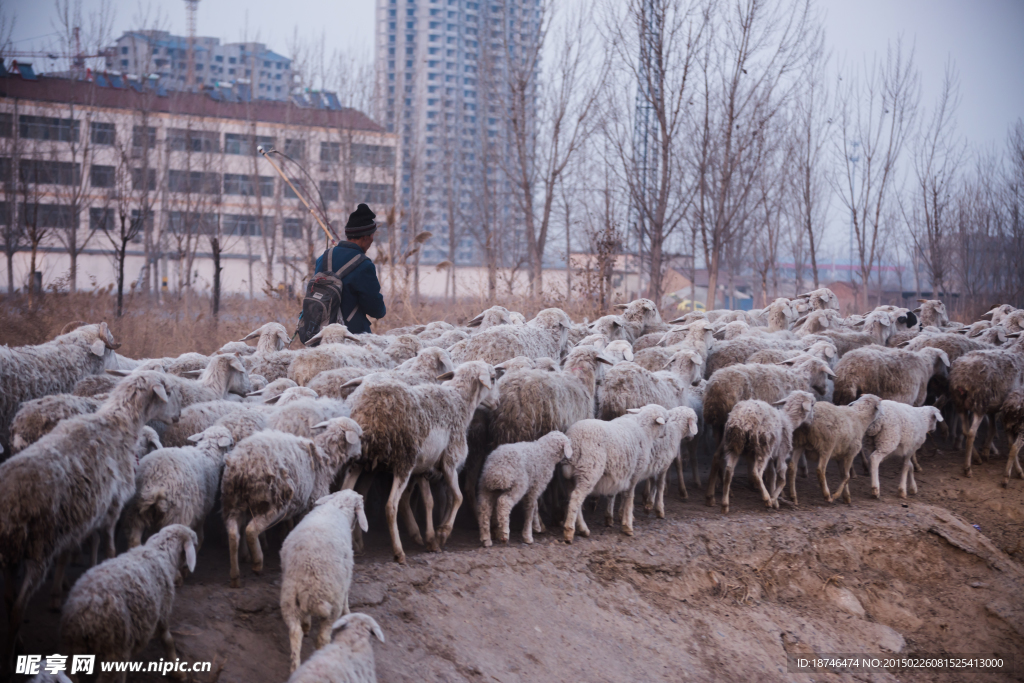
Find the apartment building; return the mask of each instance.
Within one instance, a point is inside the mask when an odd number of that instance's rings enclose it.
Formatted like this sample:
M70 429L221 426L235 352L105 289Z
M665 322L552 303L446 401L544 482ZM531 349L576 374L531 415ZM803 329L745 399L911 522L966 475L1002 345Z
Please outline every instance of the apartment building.
M192 72L194 83L186 83L189 71L187 37L171 34L167 31L142 30L125 32L107 52L106 65L108 70L142 76L159 75L161 85L170 90L196 90L202 87L219 83L241 83L250 85L255 99L287 100L292 95L294 76L291 60L267 48L266 44L255 42L222 43L216 37L196 37L193 44Z
M509 151L505 125L508 117L508 62L538 37L541 18L539 0L376 0L375 67L380 120L389 132L397 133L400 159L399 196L407 233L430 232L434 236L424 244L422 259L429 264L449 260L457 264L480 263L482 238L478 226L490 225L493 233L513 233L520 225L507 176Z
M125 259L126 280L140 289L203 290L212 286L215 253L222 267L222 291L256 294L269 288L298 287L325 246L325 235L298 197L256 150L259 145L280 150L297 163L273 156L302 194L323 205L337 235L357 202L368 202L382 217L394 202L395 138L361 112L341 107L333 93L310 92L286 102L254 100L245 89L215 87L196 93L167 91L141 79L127 80L107 73L86 81L12 74L0 79L0 240L4 253L0 286L26 287L33 250L45 287L56 282L66 286L73 270L78 289L113 283L112 259L123 216L137 226ZM378 241L387 240L387 226L383 226Z

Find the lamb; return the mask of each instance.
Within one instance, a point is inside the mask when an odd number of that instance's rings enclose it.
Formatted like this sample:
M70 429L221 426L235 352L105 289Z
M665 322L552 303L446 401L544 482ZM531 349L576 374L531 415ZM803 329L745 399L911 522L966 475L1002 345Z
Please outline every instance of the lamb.
M309 631L313 615L320 619L320 628L314 644L318 650L329 643L332 624L349 612L348 596L353 572L352 527L357 520L363 532L367 531L368 526L363 507L363 497L354 491L344 490L326 496L317 500L309 514L287 535L281 550L282 571L280 601L281 613L289 632L292 672L299 668L303 633Z
M78 415L95 413L103 401L93 398L88 398L66 394L55 394L23 403L14 417L10 427L10 442L13 453L18 453L51 431L61 420Z
M385 353L371 347L366 347L349 344L321 344L320 346L298 352L288 368L288 377L301 386L305 386L321 372L343 367L359 367L381 369L391 368L397 364Z
M966 434L964 473L967 477L972 476L972 462L974 455L974 443L982 420L988 417L990 421L987 439L981 455L984 460L992 449L992 441L995 435L994 418L1011 392L1024 387L1024 337L1012 345L998 349L973 351L959 358L952 366L949 379L950 391L954 407L960 415Z
M817 341L805 350L801 351L794 349L768 349L756 352L746 359L746 363L775 364L806 355L822 360L834 369L839 356L835 346L831 341Z
M829 329L839 329L842 325L842 319L838 312L829 308L823 309L813 310L795 322L796 327L794 331L801 336L811 334L820 334Z
M266 399L264 405L275 404L275 408L280 408L293 402L306 399L316 400L319 397L317 393L308 387L296 386L285 390L280 395Z
M383 644L384 636L376 622L370 616L360 613L353 613L344 616L333 624L331 628L334 633L332 642L319 650L298 670L288 679L288 683L376 683L375 664L370 636L374 636Z
M669 371L651 372L634 363L623 362L614 366L607 371L601 388L598 417L604 420L610 420L624 414L631 408L639 408L648 404L657 404L670 409L685 403L685 393L691 382L691 378L682 378Z
M290 401L279 407L266 418L266 429L285 432L312 439L315 425L338 417L347 417L350 411L345 402L334 399L324 398L304 398L294 401Z
M354 380L360 379L378 371L374 369L361 367L344 367L321 372L311 379L306 388L313 390L320 396L342 400L346 399L358 386L358 384L349 384Z
M934 326L940 328L947 326L950 322L943 302L939 300L931 300L919 299L917 300L921 305L913 311L918 314L921 326Z
M583 517L582 504L585 498L592 493L599 495L626 494L622 509L622 532L628 536L633 536L633 500L635 488L647 468L657 440L664 436L668 413L663 407L652 405L643 407L637 414L627 414L610 421L587 419L573 424L566 433L572 443L572 476L576 482L571 494L563 532L565 542L572 543L576 530L584 537L590 536ZM563 475L569 467L563 468Z
M812 391L822 395L827 391L827 378L836 376L834 372L823 362L815 358L802 358L794 365L767 365L751 364L730 366L715 373L708 382L704 395L704 417L706 425L711 428L717 442L721 445L721 435L731 410L739 401L756 399L771 403L784 399L793 391ZM717 453L713 469L717 467Z
M873 497L880 498L878 469L882 461L893 454L904 459L899 488L900 498L907 498L907 479L909 473L910 492L916 494L917 488L912 465L912 459L928 436L943 419L939 410L932 406L913 407L900 402L883 400L880 407L880 415L866 432L863 451L870 454L867 458L870 467ZM847 486L849 477L849 466L840 487L841 491ZM848 493L845 498L849 503Z
M669 326L662 319L654 301L642 297L627 304L617 304L613 307L622 311L621 316L628 322L641 324L640 336L657 332L668 332Z
M140 461L136 474L136 493L126 507L122 520L130 549L139 546L146 530L157 530L175 524L182 524L191 528L197 534L197 550L202 547L204 521L213 508L220 481L225 452L234 445L234 438L224 426L214 426L190 438L196 445L182 448L164 448L149 454Z
M750 356L759 351L775 349L789 349L802 351L808 345L812 343L807 336L800 340L775 339L761 336L747 336L716 344L706 357L705 378L710 379L713 374L722 369L733 365L745 363Z
M491 426L494 443L499 444L535 441L550 431L564 431L577 421L593 417L598 363L613 365L612 361L595 348L579 346L573 349L565 359L564 370L557 372L538 370L523 370L506 374L498 384L498 399Z
M1003 422L1010 442L1010 450L1002 483L1002 487L1008 487L1011 476L1015 472L1020 478L1024 479L1024 473L1019 460L1020 449L1024 443L1024 392L1014 391L1009 394L1003 404L1002 409Z
M606 335L598 333L593 334L589 334L578 341L572 346L593 346L601 351L611 340ZM657 341L664 335L660 334L649 335Z
M830 309L839 311L840 307L838 298L832 290L825 288L820 288L798 296L801 299L807 299L813 309L818 310Z
M649 500L645 500L645 508L649 511L654 510L658 518L665 518L664 501L664 494L667 483L668 472L673 462L680 462L682 442L688 440L692 441L698 432L698 415L692 408L687 406L679 406L668 410L666 416L666 431L663 437L655 443L651 458L647 461L646 468L642 468L640 474L641 479L653 479L656 484ZM632 413L640 412L637 409L630 409ZM682 471L680 465L680 479L682 482Z
M76 396L89 397L99 394L109 394L115 385L122 379L118 376L111 375L106 374L89 375L80 379L75 385L71 393Z
M82 326L41 345L12 348L5 346L0 347L0 403L0 444L10 444L8 428L22 403L51 394L71 392L78 381L85 376L102 373L106 369L116 367L116 355L113 351L121 346L115 342L106 323Z
M632 348L629 343L624 340L615 340L606 345L602 351L606 357L610 359L615 363L626 361L632 361L634 357Z
M95 414L79 416L62 421L49 434L0 465L0 508L6 512L0 518L0 548L4 549L1 559L10 596L16 595L9 612L10 623L8 648L13 647L28 601L42 582L54 558L79 546L96 528L107 529L108 553L113 558L113 528L123 505L134 492L135 449L142 427L150 420L174 421L180 413L180 391L157 372L143 372L123 381ZM19 567L25 570L20 583L15 583Z
M827 466L830 460L836 460L842 473L849 471L856 456L861 451L864 434L882 414L880 397L870 394L865 394L847 406L836 406L826 402L815 403L812 419L795 429L793 435L794 463L799 462L800 456L805 454L811 459L817 461L817 475L824 499L832 503L843 493L845 502L850 503L849 486L844 486L833 495L829 490L826 475ZM796 466L788 470L789 495L794 504L798 503L796 489Z
M287 376L289 367L297 352L283 349L290 343L292 338L284 326L276 322L271 322L265 324L245 337L241 341L245 342L255 337L259 337L256 347L256 351L250 356L243 357L243 362L250 373L262 375L270 382Z
M246 402L263 402L270 398L280 396L285 390L299 386L292 380L285 377L267 383L265 386L259 389L255 389L246 395Z
M394 369L370 373L339 383L344 375L333 377L330 372L321 374L310 384L311 388L319 387L320 395L331 395L338 398L346 398L363 383L388 379L394 379L410 385L417 385L427 383L436 383L439 376L452 371L454 368L447 350L435 347L423 349L417 356L406 361Z
M445 349L449 349L456 344L469 338L471 336L462 330L449 330L436 337L430 338L421 338L421 344L422 348L426 348L437 347Z
M167 447L183 447L189 445L189 437L202 432L224 417L238 413L257 413L265 416L272 412L275 408L261 404L245 403L223 400L216 400L189 405L183 408L178 422L167 427L161 436L162 443Z
M428 384L413 386L391 380L364 384L350 398L352 417L364 428L362 456L346 478L345 488L352 488L361 469L383 465L393 473L392 488L385 508L395 560L404 563L405 555L398 535L397 516L399 502L411 478L416 475L440 471L451 494L448 513L435 535L432 526L432 508L428 505L426 521L426 539L432 550L439 550L450 535L455 516L462 501L457 475L467 457L467 429L479 404L490 396L496 375L493 367L481 361L469 361L457 367L450 380L439 386Z
M841 405L851 402L863 394L873 394L887 400L897 401L916 406L923 405L927 395L928 382L934 377L944 377L948 375L949 358L942 349L926 347L914 352L882 347L870 347L852 351L842 358L836 366L834 402Z
M230 571L231 587L240 587L238 560L239 527L248 514L252 518L245 528L246 540L253 561L252 568L256 574L263 570L263 556L258 536L272 525L305 513L315 501L327 495L331 483L345 465L358 455L363 429L348 417L339 417L317 426L325 429L312 440L281 432L269 430L255 434L237 444L234 450L226 456L221 484L223 516L229 538Z
M195 532L183 525L176 524L166 527L151 537L146 544L90 569L74 585L62 612L60 622L61 638L70 654L96 654L101 661L131 660L143 650L155 634L163 640L167 662L175 662L178 658L170 628L170 620L175 594L175 578L182 565L193 571L195 567L197 538ZM98 681L126 681L126 672L100 674Z
M492 365L523 355L533 358L543 357L560 358L564 355L567 345L567 335L572 323L564 312L556 308L549 308L541 311L524 326L500 325L478 333L466 340L453 345L449 350L453 362L457 365L473 360L484 361Z
M466 323L466 327L471 328L477 328L481 331L500 325L507 325L512 323L509 310L502 306L492 306L481 313Z
M859 330L871 337L874 343L885 347L887 341L895 329L895 316L885 311L876 310L869 313L860 321L850 326L855 330Z
M622 316L614 315L608 315L599 318L589 325L589 330L594 334L600 334L613 341L618 340L624 340L631 344L635 342L641 335L643 324L639 322L634 322L627 320Z
M182 394L183 407L192 404L225 399L232 393L243 397L251 391L248 372L239 357L232 355L219 355L213 357L200 375L197 381L179 381Z
M523 541L532 545L534 520L538 515L537 500L550 482L559 462L572 460L572 445L570 439L560 431L552 431L536 441L502 445L488 456L481 475L477 497L477 514L481 541L484 547L491 547L491 517L496 513L498 541L507 544L509 539L509 517L512 509L525 495Z
M256 352L257 349L242 341L231 341L226 343L216 351L216 354L229 354L243 356L251 355Z
M735 466L742 457L750 461L750 470L760 490L762 498L768 508L779 508L778 497L786 482L787 462L792 452L793 430L814 417L814 396L805 391L794 391L785 398L774 403L780 410L761 400L746 400L737 403L730 413L724 431L722 459L724 463L722 513L729 513L729 495ZM714 507L718 468L713 467L706 494L707 504ZM768 465L772 465L772 491L766 488L763 476Z
M830 329L822 332L822 335L832 340L836 347L840 359L849 352L863 347L877 344L877 339L869 334L861 332L838 331Z

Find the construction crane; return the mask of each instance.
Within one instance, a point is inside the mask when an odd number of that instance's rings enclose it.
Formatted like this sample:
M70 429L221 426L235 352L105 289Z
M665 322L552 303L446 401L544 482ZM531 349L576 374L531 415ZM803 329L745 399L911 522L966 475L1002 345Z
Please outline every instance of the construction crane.
M199 0L185 0L187 15L187 64L186 89L190 91L194 89L195 81L195 40L197 31L196 26L196 13Z

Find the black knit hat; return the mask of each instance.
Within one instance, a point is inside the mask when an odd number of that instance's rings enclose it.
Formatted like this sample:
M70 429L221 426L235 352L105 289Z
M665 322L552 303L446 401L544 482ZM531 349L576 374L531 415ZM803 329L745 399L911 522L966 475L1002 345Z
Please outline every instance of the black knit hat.
M366 204L360 203L355 211L350 214L348 221L345 227L345 233L347 238L357 238L371 235L376 231L375 214Z

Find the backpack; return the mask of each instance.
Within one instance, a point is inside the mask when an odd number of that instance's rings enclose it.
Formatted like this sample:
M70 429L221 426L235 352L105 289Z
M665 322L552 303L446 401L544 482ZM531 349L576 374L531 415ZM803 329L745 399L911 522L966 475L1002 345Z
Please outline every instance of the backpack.
M342 279L367 258L362 252L334 271L333 256L334 248L328 248L327 253L327 270L312 277L307 284L297 331L300 341L304 344L317 334L324 325L337 323L340 316L341 297L344 287ZM359 307L355 307L345 322L354 316Z

